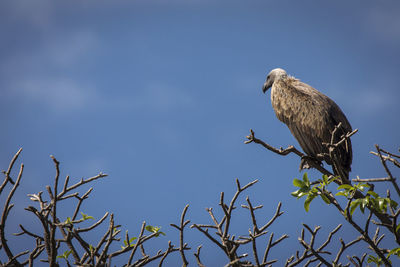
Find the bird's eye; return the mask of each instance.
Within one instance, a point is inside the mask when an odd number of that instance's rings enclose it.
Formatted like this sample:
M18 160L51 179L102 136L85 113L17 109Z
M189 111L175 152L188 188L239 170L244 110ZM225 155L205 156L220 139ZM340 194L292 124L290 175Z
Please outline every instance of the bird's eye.
M269 74L267 77L267 81L270 77L270 76Z

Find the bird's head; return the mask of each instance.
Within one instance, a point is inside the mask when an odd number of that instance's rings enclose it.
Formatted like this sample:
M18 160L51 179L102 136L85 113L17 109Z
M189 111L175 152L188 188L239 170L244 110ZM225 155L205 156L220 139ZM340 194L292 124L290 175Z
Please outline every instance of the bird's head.
M273 69L268 75L262 89L264 93L270 88L271 88L274 82L283 78L287 77L287 74L285 70L278 68L274 69Z

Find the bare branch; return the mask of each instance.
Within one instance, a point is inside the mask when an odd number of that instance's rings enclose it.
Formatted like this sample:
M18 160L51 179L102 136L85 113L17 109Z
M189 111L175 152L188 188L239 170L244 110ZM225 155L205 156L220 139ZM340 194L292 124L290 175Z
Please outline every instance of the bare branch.
M64 188L63 191L58 194L57 198L61 198L63 195L72 190L85 184L89 183L98 179L99 179L109 176L106 174L100 173L97 175L86 179L86 180L82 178L79 182L71 186ZM67 184L67 180L69 180L69 177L67 176L65 185Z
M5 223L7 219L9 211L12 207L12 203L10 206L10 202L19 184L22 177L24 166L25 165L21 164L19 172L18 177L6 199L1 218L0 223L0 238L2 247L5 251L7 255L10 260L13 259L12 262L14 264L19 265L19 263L16 259L8 246L7 241L5 237ZM20 152L20 150L13 159L15 161L18 156ZM9 165L12 167L12 164Z
M388 154L387 156L383 155L378 155L381 153L377 153L372 151L370 153L377 156L382 157L385 161L389 161L393 163L396 166L400 168L400 162L393 158L394 157L400 157L397 155L395 155L388 152L382 149L378 149L382 152Z
M342 239L340 239L341 247L339 251L336 256L336 257L333 262L334 264L338 264L340 258L345 249L346 249L354 244L359 242L360 241L364 239L362 238L364 237L360 236L359 237L352 241L346 244L345 243Z
M371 178L359 179L361 178L352 179L353 182L361 182L365 183L374 182L384 182L391 181L393 180L389 177L384 177L382 178Z
M107 253L109 247L116 233L114 231L114 217L112 213L110 215L110 221L108 231L107 230L108 235L108 239L106 243L105 242L105 246L100 255L95 266L96 267L100 266L101 262L102 264L103 258L105 262L105 260ZM101 245L101 241L100 243L96 249L100 247Z
M138 240L134 246L131 253L128 261L128 265L130 265L133 259L133 257L136 251L139 244L140 244L140 240L142 239L146 223L145 224L145 220L142 224L141 228L140 233L137 239ZM129 245L128 246L129 248Z
M392 158L389 157L391 156L386 156L386 157L382 155L381 151L378 145L375 145L378 154L381 162L386 172L390 178L393 186L395 189L399 197L400 195L400 188L396 182L396 181L388 167L386 163L386 160L391 159L397 162L397 161ZM400 164L397 166L400 167Z
M198 246L196 254L195 252L194 255L196 257L197 263L199 267L205 267L207 266L203 265L200 259L200 251L202 247L202 245Z
M12 183L10 184L15 184L13 180L11 179L10 174L15 162L17 162L16 161L22 150L22 148L20 148L13 157L12 160L11 160L8 168L7 171L3 171L4 175L5 173L5 178L1 186L0 187L0 196L7 183L8 182Z
M186 267L189 263L186 258L184 253L184 249L186 248L189 249L191 248L187 248L187 244L185 243L184 242L184 238L183 234L185 226L191 222L189 220L185 221L185 216L189 206L189 204L187 204L184 208L182 213L181 216L180 224L179 228L178 226L174 224L169 224L179 230L180 236L180 245L179 249L184 267Z
M77 233L90 231L91 230L93 229L102 223L107 217L109 213L110 212L106 212L104 216L95 223L92 225L86 228L80 228L76 229L76 231Z
M285 156L291 153L295 154L301 158L306 158L306 155L301 152L293 146L290 146L285 149L282 148L278 149L270 145L259 139L255 138L253 129L250 129L250 135L245 137L249 140L244 143L248 144L252 142L259 144L260 144L267 149L275 153L280 155ZM311 167L316 169L322 173L327 175L329 176L333 174L327 170L315 161L311 160L307 162Z
M282 204L283 203L279 202L275 213L273 217L263 226L260 229L261 232L268 228L276 219L284 213L280 211Z

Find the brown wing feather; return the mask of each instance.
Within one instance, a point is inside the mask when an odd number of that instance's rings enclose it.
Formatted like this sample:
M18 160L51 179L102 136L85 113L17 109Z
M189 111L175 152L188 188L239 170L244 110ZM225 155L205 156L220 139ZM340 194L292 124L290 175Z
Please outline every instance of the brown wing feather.
M343 173L348 175L351 169L352 157L352 149L351 140L347 138L346 142L342 143L336 150L337 158L338 156L338 161L336 165L341 167L341 170L336 170L341 177ZM338 142L345 134L352 131L352 128L350 124L344 114L338 106L332 101L332 103L330 111L330 115L332 120L332 124L337 125L341 122L341 126L338 130L333 142Z
M292 123L288 125L288 127L292 134L296 139L306 154L315 158L317 158L317 156L323 149L322 144L322 140L316 136L312 134L312 130L310 128L302 127L304 125L294 124L296 123Z
M331 142L331 134L337 124L342 121L342 126L338 130L334 140L336 142L340 139L343 134L351 131L351 126L344 114L336 104L329 98L310 86L291 77L277 81L273 84L271 92L271 102L277 117L287 125L293 135L298 141L305 153L310 156L315 157L319 154L323 153L328 154L328 148L322 144ZM334 165L339 166L334 172L341 176L348 176L352 159L352 152L350 139L348 142L341 145L337 150L337 161ZM328 164L333 165L329 157L323 158Z

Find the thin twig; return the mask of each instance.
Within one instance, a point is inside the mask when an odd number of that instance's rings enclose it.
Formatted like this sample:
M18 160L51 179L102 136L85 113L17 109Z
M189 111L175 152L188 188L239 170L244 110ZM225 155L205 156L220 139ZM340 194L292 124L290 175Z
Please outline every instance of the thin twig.
M3 172L5 174L5 178L1 186L0 187L0 196L7 183L8 182L12 183L10 184L15 184L13 180L11 179L10 174L15 162L17 162L16 161L22 150L22 148L20 148L13 157L12 160L11 160L8 168L7 171Z
M387 165L383 155L382 154L380 149L378 145L375 145L376 148L381 162L384 168L388 175L391 179L392 184L396 191L399 197L400 195L400 189Z
M178 226L174 224L169 224L179 230L180 236L180 245L179 249L184 267L185 267L189 264L184 253L184 248L186 248L187 244L185 243L184 242L183 234L185 226L191 222L189 220L185 221L185 216L189 206L189 204L187 204L184 208L182 213L181 216L180 224L179 228Z
M19 184L22 177L24 166L25 165L21 164L17 179L12 188L6 200L0 222L0 238L2 247L6 253L9 259L13 259L14 255L13 254L8 246L7 241L5 237L5 223L7 219L9 212L13 205L11 204L10 206L10 202ZM14 258L13 263L19 265L18 261Z

